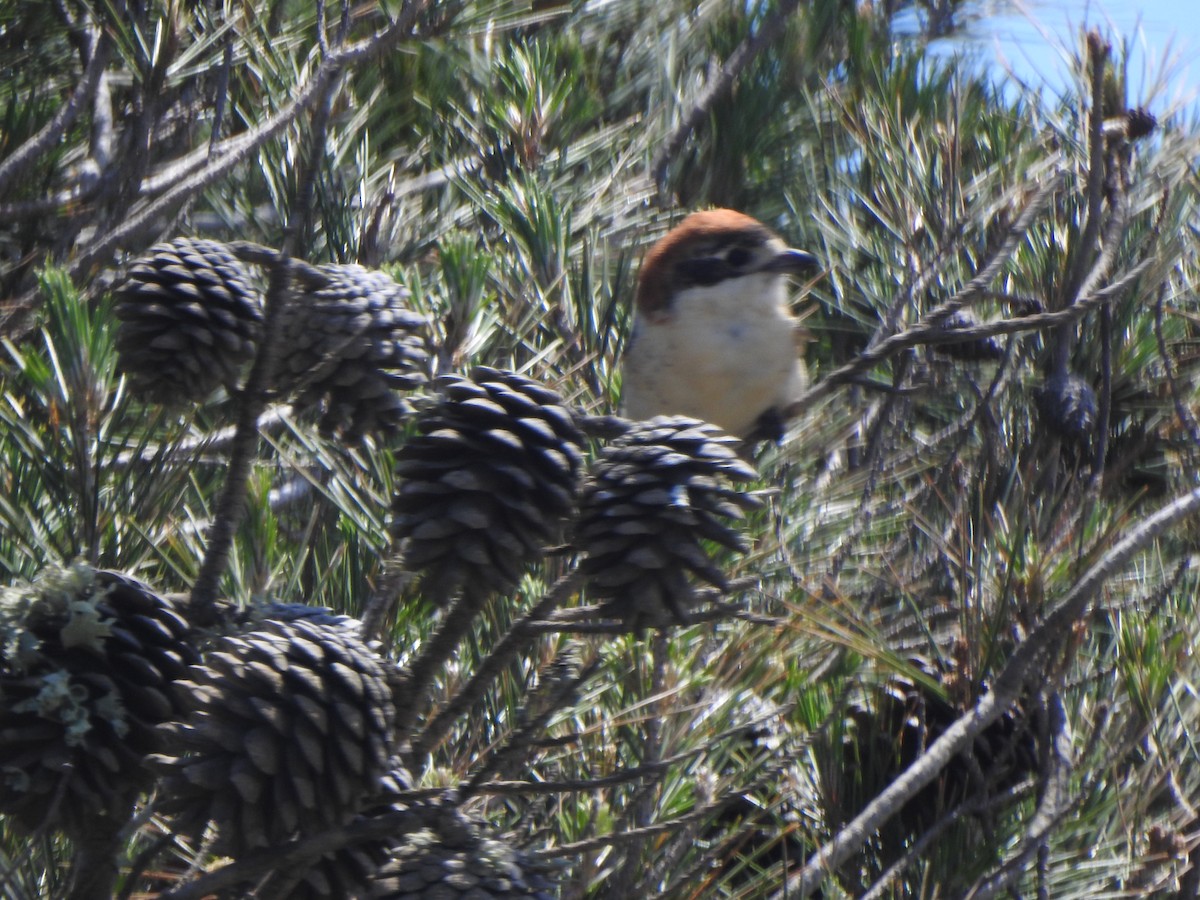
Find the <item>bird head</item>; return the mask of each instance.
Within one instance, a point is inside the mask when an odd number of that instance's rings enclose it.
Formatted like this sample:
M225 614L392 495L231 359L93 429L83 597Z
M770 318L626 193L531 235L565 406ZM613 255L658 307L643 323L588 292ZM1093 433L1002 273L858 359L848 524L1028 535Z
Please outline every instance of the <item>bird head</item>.
M819 264L815 256L803 251L789 248L780 237L760 222L742 213L727 209L715 209L692 213L655 244L645 257L640 273L635 302L638 313L651 321L661 321L686 307L689 298L698 297L728 303L732 315L738 306L764 305L770 307L786 304L785 283L788 276L813 270Z

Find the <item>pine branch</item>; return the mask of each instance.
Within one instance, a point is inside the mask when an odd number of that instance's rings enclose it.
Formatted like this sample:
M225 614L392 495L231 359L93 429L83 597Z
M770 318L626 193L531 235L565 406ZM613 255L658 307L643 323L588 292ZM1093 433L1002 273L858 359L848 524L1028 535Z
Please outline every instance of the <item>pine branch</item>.
M177 462L181 466L188 467L198 464L200 453L220 451L231 445L237 433L236 426L228 426L203 434L199 437L185 439L166 446L150 442L136 449L123 451L107 464L118 472L133 469L142 464L161 458ZM258 423L260 431L271 432L281 430L286 426L290 406L273 406L261 415Z
M1076 303L1062 310L1013 319L990 320L975 326L946 330L938 323L945 306L930 312L917 324L880 342L874 350L862 352L857 358L835 370L806 391L804 395L784 411L785 418L796 418L815 402L830 394L839 386L850 383L878 364L916 346L954 343L996 336L1043 330L1078 320L1091 310L1120 296L1154 265L1153 258L1145 258L1120 275L1108 285L1080 298Z
M413 740L413 754L418 759L433 750L459 719L481 698L497 676L538 634L531 626L567 600L578 589L581 577L578 569L572 569L558 580L538 603L513 624L482 662L474 674Z
M422 648L420 654L411 664L399 692L397 731L401 734L406 734L425 710L427 690L436 672L453 654L459 643L470 630L476 617L482 610L489 596L486 592L467 589L443 616L441 625Z
M537 698L543 707L538 714L510 736L506 744L472 775L469 781L459 790L459 796L465 800L477 793L488 777L505 766L520 764L528 750L537 743L538 738L542 736L551 717L576 697L579 687L593 676L600 666L600 661L596 658L573 677L553 686L547 695Z
M656 836L674 833L690 825L710 820L729 806L740 795L730 793L711 803L700 806L689 812L667 821L619 832L612 832L598 837L544 849L530 854L537 859L550 859L581 855L598 850L635 843L643 843Z
M774 12L746 37L727 59L711 82L705 88L691 110L670 135L651 165L652 176L661 194L665 194L667 169L690 137L705 121L714 105L730 93L736 80L763 50L778 38L786 25L786 21L800 6L799 0L782 0Z
M859 900L881 900L894 895L891 885L906 870L918 861L923 853L952 826L968 817L985 815L1003 810L1030 793L1034 782L1027 780L994 796L977 797L962 803L949 810L936 822L918 837L899 859L892 863L861 896Z
M368 840L397 839L426 827L438 812L434 807L392 812L356 821L280 847L267 848L243 855L240 859L194 880L165 891L158 895L163 900L198 900L255 881L272 872L296 868L303 871L324 855Z
M1010 888L1023 872L1031 857L1043 851L1050 833L1075 804L1076 800L1068 791L1070 777L1072 770L1069 738L1065 713L1060 699L1056 696L1048 706L1051 719L1048 747L1048 769L1037 809L1028 824L1020 851L1004 865L1000 872L973 888L967 896L974 900L989 900Z
M827 872L840 868L907 801L937 777L938 773L1016 701L1027 684L1040 675L1049 659L1064 646L1063 638L1106 583L1136 555L1172 527L1200 511L1200 487L1170 503L1129 530L1125 537L1108 550L1075 584L1039 625L1018 645L988 692L973 708L953 723L909 768L811 857L802 871L789 879L783 891L774 895L780 900L797 890L801 897L811 895Z
M309 81L294 87L292 100L263 122L246 133L227 139L215 153L208 147L196 151L196 158L204 162L195 174L170 184L163 194L130 211L127 217L110 229L102 229L91 243L82 249L67 269L72 278L79 278L112 254L118 247L132 240L199 192L217 183L251 155L292 125L302 115L322 101L333 78L356 64L385 52L412 35L412 29L418 16L428 6L428 0L411 0L393 22L372 36L347 46L335 49L324 57ZM31 292L12 301L0 313L0 332L21 337L29 328L24 322L37 294Z
M667 642L664 632L660 631L652 636L650 650L650 681L647 695L641 702L646 705L648 713L642 728L640 753L645 765L660 763L664 755L661 724L666 711L665 698L671 693L666 680ZM643 832L653 823L661 794L658 782L648 782L641 787L617 824L618 830ZM625 858L609 879L617 895L629 895L634 890L650 848L649 834L645 838L625 847Z
M470 793L477 794L503 796L515 796L572 793L588 793L607 788L637 783L651 777L660 776L672 767L690 763L707 755L730 739L743 736L746 730L764 722L768 716L759 716L723 730L710 738L701 745L628 768L612 774L590 779L572 779L521 781L508 780L478 783L470 786Z
M66 900L109 900L113 894L113 887L119 875L117 859L119 850L117 837L113 832L111 822L106 821L106 817L98 817L99 821L95 822L86 834L73 835L74 851L71 862L71 884Z
M0 163L0 196L9 184L52 147L72 125L86 104L93 96L104 73L110 56L111 42L103 29L96 29L93 40L91 54L82 78L68 99L47 124Z
M298 191L283 238L283 244L269 271L269 283L264 302L263 336L242 393L226 477L218 500L215 519L207 535L206 554L191 592L190 613L197 622L205 622L212 616L221 579L227 567L235 533L245 512L247 484L259 439L258 422L267 404L267 394L281 349L277 336L282 333L291 287L291 260L308 228L314 187L320 162L325 152L325 140L330 107L342 70L322 65L316 84L319 88L308 146L298 173Z

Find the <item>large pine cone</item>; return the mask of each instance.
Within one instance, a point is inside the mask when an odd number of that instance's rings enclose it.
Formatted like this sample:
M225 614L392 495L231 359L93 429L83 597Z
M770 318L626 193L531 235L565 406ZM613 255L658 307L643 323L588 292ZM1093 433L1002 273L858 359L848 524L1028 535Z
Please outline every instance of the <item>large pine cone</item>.
M181 698L176 683L198 657L188 640L189 628L167 601L133 578L118 573L76 566L48 571L32 584L6 588L0 595L0 812L13 814L30 830L44 824L74 832L99 815L123 822L138 792L149 784L144 758L159 747L157 726L181 713Z
M586 555L581 565L592 595L607 602L607 609L635 627L661 627L687 621L686 607L696 598L693 577L722 589L728 584L723 572L711 559L702 542L711 541L740 552L746 549L743 539L722 520L742 520L745 510L758 506L758 500L730 485L756 479L756 471L736 454L737 441L713 425L684 417L660 417L641 423L603 449L594 464L582 496L575 546Z
M346 440L356 440L365 434L395 429L413 410L398 391L409 391L426 384L429 357L425 344L426 318L406 307L410 294L385 273L354 265L325 265L318 270L324 281L300 275L301 290L291 299L275 381L282 393L292 395L297 409L317 411L322 431L341 434Z
M499 841L483 837L473 824L446 810L446 826L409 833L392 852L392 857L378 876L371 896L377 900L407 900L411 898L434 898L438 900L453 900L460 897L472 900L506 900L510 898L532 898L549 900L554 894L542 871L519 852Z
M377 790L381 776L389 771L394 741L395 707L387 669L388 665L349 628L304 618L286 621L266 620L247 633L223 638L191 676L192 713L182 724L168 728L176 743L174 755L157 758L164 773L162 810L175 816L178 830L196 836L210 820L216 825L217 846L230 854L267 846L348 822Z
M115 313L121 321L116 340L121 369L127 374L135 391L149 399L164 403L203 399L220 384L236 388L242 367L254 355L263 320L260 298L241 263L219 242L186 237L154 246L130 268L126 281L117 289Z
M317 859L288 893L289 900L325 900L330 897L342 900L363 900L372 896L375 880L391 858L391 851L397 844L397 837L365 841L344 847ZM381 781L377 795L355 820L373 818L406 809L402 797L412 786L411 776L398 760L393 760L394 767ZM285 871L278 874L262 893L270 895L274 885L291 874Z
M443 603L463 588L486 594L489 590L508 591L516 584L525 565L539 557L546 546L557 538L561 522L573 512L580 466L582 436L557 394L522 375L480 367L470 379L450 375L441 380L444 400L417 421L420 434L409 440L400 452L393 532L397 540L407 540L406 563L411 569L424 571L424 590L431 599Z

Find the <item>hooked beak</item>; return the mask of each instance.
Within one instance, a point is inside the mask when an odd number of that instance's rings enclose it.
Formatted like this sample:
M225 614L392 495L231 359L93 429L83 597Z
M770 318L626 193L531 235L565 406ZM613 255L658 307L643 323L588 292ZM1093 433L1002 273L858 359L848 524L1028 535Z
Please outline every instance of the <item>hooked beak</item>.
M815 270L820 267L819 260L814 255L797 249L788 248L781 251L763 266L763 271L799 274Z

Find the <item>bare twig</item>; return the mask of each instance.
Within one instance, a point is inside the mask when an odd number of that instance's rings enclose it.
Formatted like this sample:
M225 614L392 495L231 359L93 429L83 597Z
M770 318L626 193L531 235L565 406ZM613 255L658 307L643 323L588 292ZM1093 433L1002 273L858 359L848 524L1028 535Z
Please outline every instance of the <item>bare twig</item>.
M272 380L281 342L277 338L286 313L291 277L290 261L307 230L319 163L325 152L325 135L333 93L340 75L340 69L322 65L317 83L321 100L315 110L309 142L298 176L298 193L283 238L283 246L270 270L263 325L263 335L241 396L235 437L231 447L228 471L218 500L215 520L207 536L206 554L191 592L191 614L201 623L210 615L216 600L220 579L226 570L234 536L245 510L247 485L254 454L259 440L258 421L267 404L267 392Z
M1101 232L1105 181L1105 142L1102 103L1103 105L1104 75L1110 49L1097 32L1093 31L1087 37L1092 80L1091 101L1092 106L1089 119L1089 148L1087 218L1076 254L1066 280L1067 288L1063 299L1068 305L1081 292L1088 273L1092 268L1096 244Z
M810 388L794 403L784 411L785 418L795 418L817 401L832 393L839 386L852 381L877 364L917 345L952 343L1008 334L1045 329L1078 319L1092 309L1118 296L1150 268L1153 261L1147 258L1138 263L1107 286L1079 299L1075 304L1063 310L1014 319L991 320L976 326L947 330L940 327L934 317L945 307L932 311L919 323L882 341L872 350L861 353L857 358L835 370Z
M216 101L214 107L213 120L208 151L208 159L212 158L218 150L228 98L229 83L233 60L233 31L226 35L221 65L218 74L216 89Z
M575 856L601 849L631 843L641 843L654 836L672 833L689 824L709 819L721 811L734 798L727 796L713 803L698 807L690 812L668 821L620 832L611 832L598 837L532 852L530 856L536 859L548 859Z
M413 753L417 758L434 749L453 725L484 693L501 670L538 634L531 626L559 606L577 590L581 577L578 569L573 569L557 581L538 603L513 625L482 662L476 671L461 689L437 714L413 741Z
M1159 289L1155 307L1154 329L1159 355L1164 365L1165 378L1173 403L1177 417L1187 432L1195 449L1200 449L1200 426L1188 405L1184 401L1177 382L1174 363L1167 348L1163 331L1163 312L1166 283L1164 282Z
M570 793L584 793L637 782L660 773L675 762L697 756L698 752L682 755L674 760L663 760L656 764L640 765L613 774L592 779L577 779L546 781L500 781L484 782L471 789L473 793L495 796L517 796L550 795Z
M0 193L11 182L55 144L72 124L94 92L103 74L108 61L111 43L102 29L96 29L91 56L82 79L66 102L45 126L0 163Z
M870 502L886 465L885 442L882 438L886 430L897 418L893 415L899 395L893 392L886 396L879 406L867 434L865 459L860 464L866 472L866 478L860 494L858 508L853 519L845 530L830 561L823 579L823 591L826 596L832 596L844 565L852 552L858 539L870 525L875 511ZM893 385L900 388L907 371L906 358L897 367Z
M1105 238L1113 238L1100 243L1106 174L1105 139L1102 107L1105 69L1110 48L1094 30L1087 37L1092 76L1091 111L1089 122L1089 160L1087 176L1088 200L1085 225L1065 280L1066 288L1061 299L1061 306L1069 307L1092 285L1099 283L1115 258L1120 232L1113 227L1122 216L1114 216L1110 221ZM1075 335L1062 325L1055 338L1052 372L1066 373Z
M978 328L946 330L940 326L955 311L975 299L992 291L991 284L1014 253L1025 234L1044 210L1066 177L1060 162L1053 176L1040 187L1008 230L1004 239L973 278L954 296L925 315L920 323L897 334L881 338L866 349L853 361L839 368L815 384L781 414L786 421L800 416L816 401L831 393L838 385L851 382L878 363L914 346L924 343L947 343L1025 330L1036 316L1022 318L1024 326L1016 325L1014 320L1004 320L1002 324L1015 326L982 334L977 332L984 327L999 327L1002 323L988 323ZM1044 320L1034 328L1058 323Z
M695 747L608 775L593 779L570 779L550 781L497 781L480 783L471 787L471 793L502 796L538 795L580 792L589 792L636 782L662 773L671 767L702 757L716 747L733 737L744 734L746 728L755 726L769 717L764 715L756 717L720 732L701 746Z
M1112 360L1112 299L1100 305L1101 320L1102 388L1099 400L1100 406L1096 429L1097 438L1093 463L1093 480L1098 479L1103 470L1107 444L1107 433L1111 410ZM1097 259L1091 270L1084 278L1079 292L1088 292L1110 272L1128 222L1128 200L1122 192L1114 199L1115 207L1102 237ZM1149 260L1152 247L1148 247L1142 254L1144 260ZM1078 296L1073 295L1071 299L1072 304L1080 302ZM1157 239L1157 228L1152 236L1152 245Z

